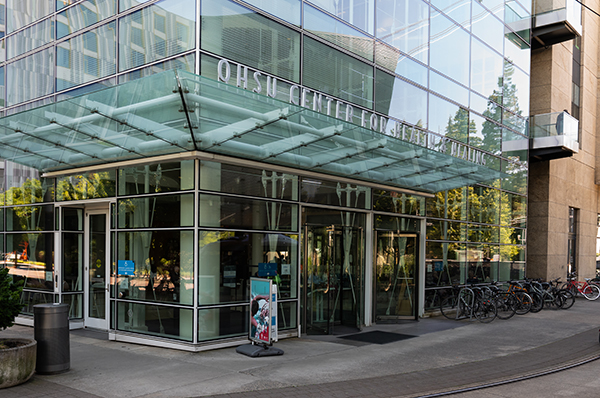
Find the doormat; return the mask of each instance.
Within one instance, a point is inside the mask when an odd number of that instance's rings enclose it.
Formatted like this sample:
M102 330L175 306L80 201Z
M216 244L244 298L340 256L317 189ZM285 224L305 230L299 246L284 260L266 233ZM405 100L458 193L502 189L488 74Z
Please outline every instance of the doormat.
M369 331L371 332L360 333L349 335L344 336L340 336L339 338L363 342L367 343L378 344L385 344L393 342L412 338L417 336L397 333L393 333L381 331Z

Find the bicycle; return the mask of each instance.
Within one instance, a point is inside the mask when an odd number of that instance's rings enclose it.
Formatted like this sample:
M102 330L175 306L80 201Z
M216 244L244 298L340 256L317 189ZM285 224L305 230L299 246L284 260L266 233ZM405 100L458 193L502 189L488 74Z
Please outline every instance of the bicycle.
M497 309L495 301L483 293L480 288L474 288L462 287L464 288L453 287L455 294L444 298L440 306L440 311L446 318L455 320L476 318L483 323L487 323L493 321L497 315Z
M596 300L600 295L600 288L594 284L588 283L592 278L585 278L584 282L576 280L576 273L571 273L567 279L567 281L562 286L562 288L570 291L576 296L579 294L583 295L586 299L591 300Z

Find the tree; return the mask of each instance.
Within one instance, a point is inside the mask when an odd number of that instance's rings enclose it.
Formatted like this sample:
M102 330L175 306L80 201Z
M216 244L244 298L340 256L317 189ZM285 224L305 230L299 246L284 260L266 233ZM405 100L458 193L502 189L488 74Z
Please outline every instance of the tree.
M13 326L15 317L19 314L23 306L20 301L22 290L22 283L13 283L12 279L9 275L9 270L3 267L0 271L0 330L3 330L9 327Z

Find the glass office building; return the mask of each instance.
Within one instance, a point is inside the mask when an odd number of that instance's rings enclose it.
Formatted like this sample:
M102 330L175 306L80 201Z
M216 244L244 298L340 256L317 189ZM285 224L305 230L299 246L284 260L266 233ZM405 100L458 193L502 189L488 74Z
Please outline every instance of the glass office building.
M111 339L194 350L242 343L247 337L250 313L249 279L261 275L261 264L271 264L279 290L278 317L280 338L307 333L345 333L378 322L415 319L438 306L446 286L471 282L503 281L525 276L525 258L528 149L513 145L528 137L531 3L512 0L160 0L0 0L1 159L5 159L1 214L3 262L15 279L25 280L23 322L27 322L36 303L68 302L72 326L107 329Z

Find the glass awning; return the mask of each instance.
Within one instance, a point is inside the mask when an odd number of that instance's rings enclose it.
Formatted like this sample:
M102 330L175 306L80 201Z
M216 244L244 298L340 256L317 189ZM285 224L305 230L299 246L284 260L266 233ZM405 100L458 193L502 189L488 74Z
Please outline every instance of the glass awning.
M168 71L5 117L0 119L0 158L48 172L65 171L76 168L185 152L200 151L219 154L426 192L436 192L497 179L505 175L486 167L429 149L301 107L187 72Z

